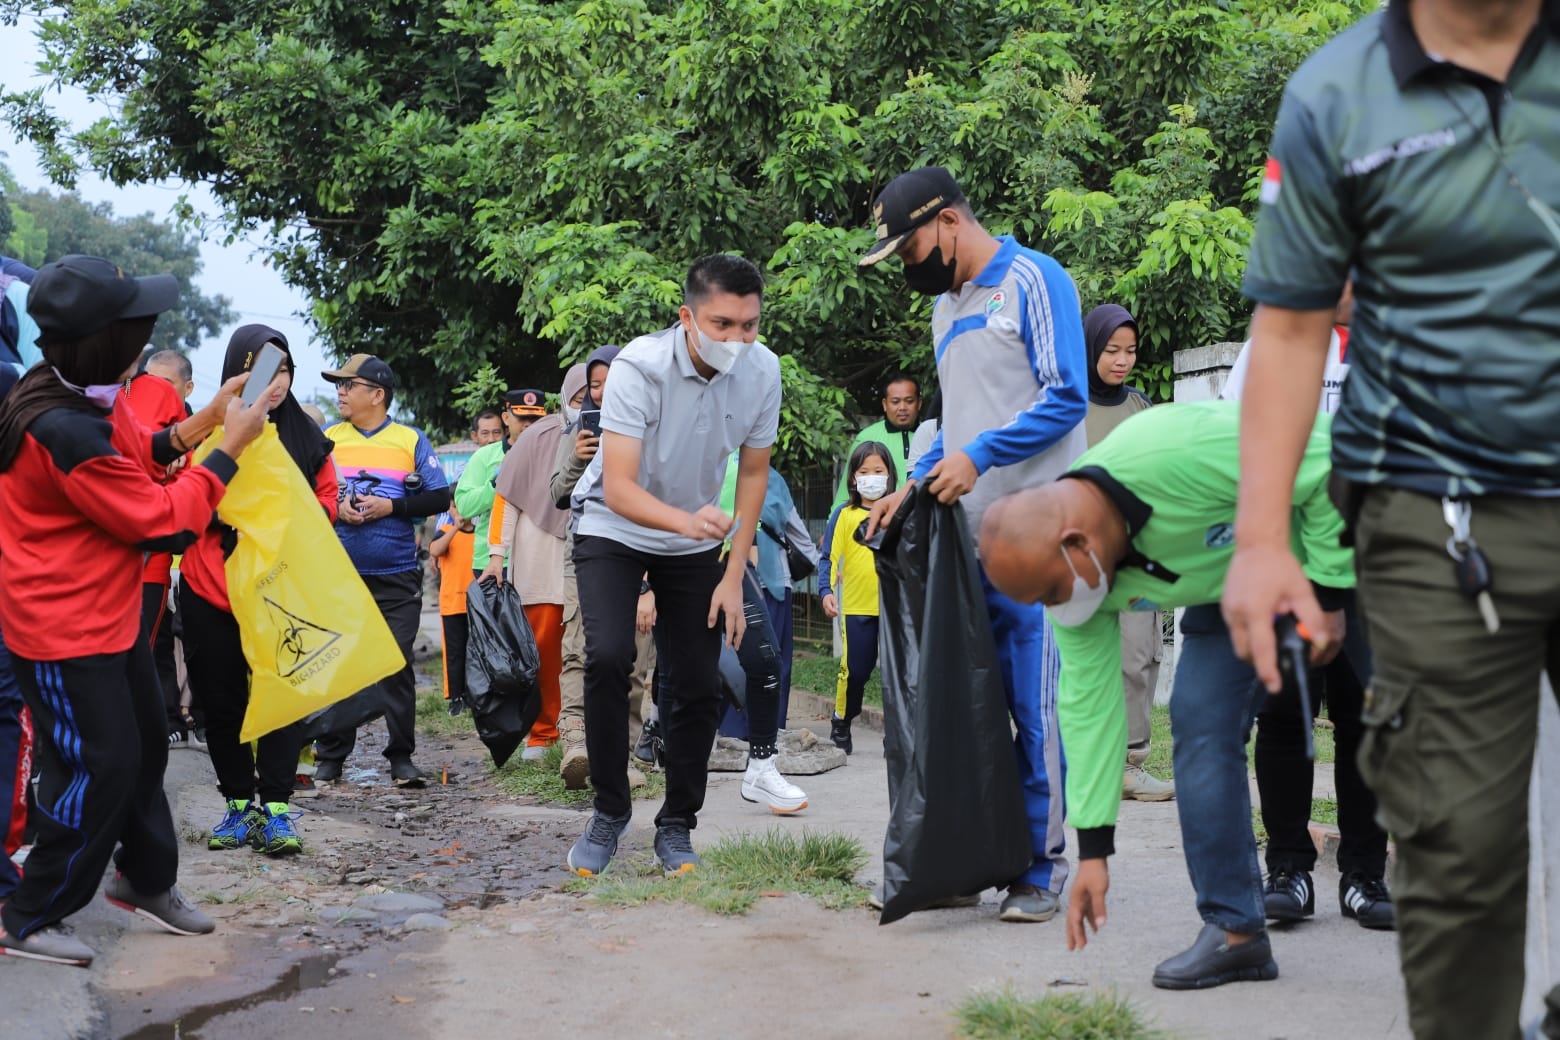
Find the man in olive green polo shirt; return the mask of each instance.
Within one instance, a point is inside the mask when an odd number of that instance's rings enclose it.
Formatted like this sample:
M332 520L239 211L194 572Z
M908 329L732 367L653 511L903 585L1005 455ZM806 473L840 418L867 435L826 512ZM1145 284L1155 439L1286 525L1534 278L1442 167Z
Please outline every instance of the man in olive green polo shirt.
M1237 547L1222 600L1237 652L1250 656L1267 687L1278 689L1271 619L1288 609L1325 638L1320 611L1290 548L1291 485L1315 414L1315 391L1326 360L1332 309L1352 264L1357 270L1348 378L1333 426L1334 497L1353 528L1360 591L1377 670L1365 708L1361 766L1398 849L1394 889L1411 1024L1417 1038L1516 1037L1523 986L1528 850L1527 813L1541 670L1560 675L1560 164L1560 6L1555 0L1393 0L1319 50L1289 81L1278 117L1244 289L1257 303L1243 413ZM1544 1034L1560 1037L1559 1019Z

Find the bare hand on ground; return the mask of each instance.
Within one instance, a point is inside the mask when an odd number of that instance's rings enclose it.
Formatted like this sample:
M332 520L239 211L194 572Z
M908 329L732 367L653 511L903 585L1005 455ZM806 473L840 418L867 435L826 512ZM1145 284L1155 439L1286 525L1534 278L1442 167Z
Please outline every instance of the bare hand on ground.
M1106 898L1109 887L1108 860L1104 858L1091 858L1080 861L1073 883L1066 921L1067 943L1069 950L1080 950L1086 947L1090 930L1096 933L1107 923Z

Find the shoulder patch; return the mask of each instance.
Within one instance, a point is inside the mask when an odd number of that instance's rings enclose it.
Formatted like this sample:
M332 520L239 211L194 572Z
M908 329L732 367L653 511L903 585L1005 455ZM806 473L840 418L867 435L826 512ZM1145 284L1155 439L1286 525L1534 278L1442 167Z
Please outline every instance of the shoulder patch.
M27 432L49 452L54 465L64 474L68 474L77 466L94 458L119 454L112 444L113 427L109 419L97 416L79 409L59 407L45 412L30 424Z

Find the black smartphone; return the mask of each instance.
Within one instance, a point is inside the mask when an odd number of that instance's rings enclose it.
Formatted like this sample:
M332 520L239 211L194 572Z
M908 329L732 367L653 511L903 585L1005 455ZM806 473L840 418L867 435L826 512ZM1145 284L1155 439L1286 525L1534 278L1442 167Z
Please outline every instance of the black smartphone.
M271 343L265 343L250 369L250 377L242 389L240 400L247 405L253 405L260 399L286 360L286 353Z
M601 410L597 408L581 410L581 429L599 438L601 434Z

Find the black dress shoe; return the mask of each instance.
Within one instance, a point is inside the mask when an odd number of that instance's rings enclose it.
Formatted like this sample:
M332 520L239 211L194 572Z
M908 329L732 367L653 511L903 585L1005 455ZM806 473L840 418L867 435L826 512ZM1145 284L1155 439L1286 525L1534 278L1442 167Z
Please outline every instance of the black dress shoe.
M1278 967L1272 956L1268 937L1265 931L1242 944L1232 946L1226 941L1224 929L1212 924L1206 924L1191 948L1159 964L1152 978L1153 985L1160 988L1181 990L1207 988L1237 981L1256 981L1277 979Z

